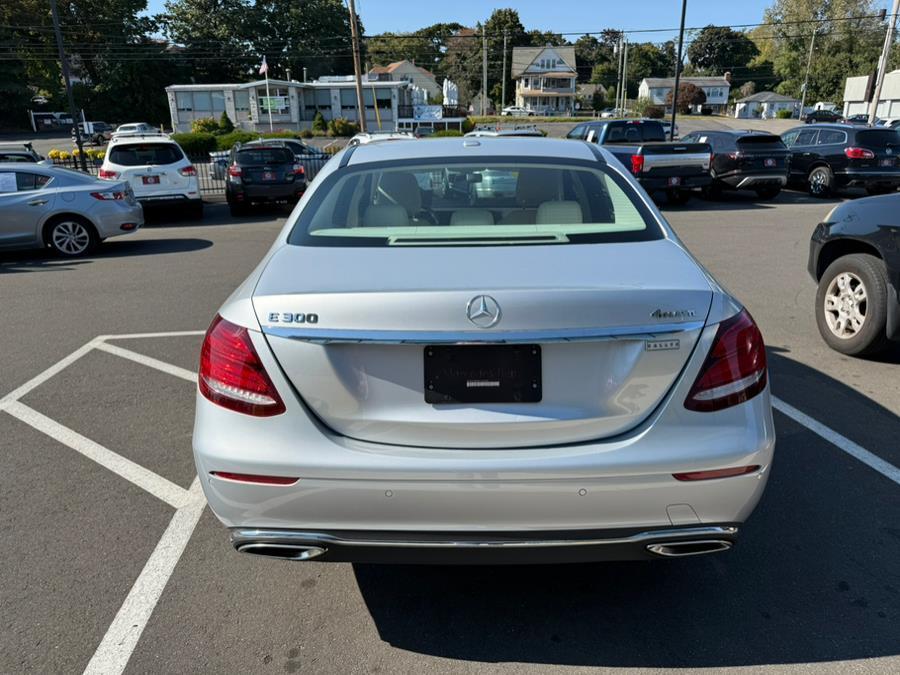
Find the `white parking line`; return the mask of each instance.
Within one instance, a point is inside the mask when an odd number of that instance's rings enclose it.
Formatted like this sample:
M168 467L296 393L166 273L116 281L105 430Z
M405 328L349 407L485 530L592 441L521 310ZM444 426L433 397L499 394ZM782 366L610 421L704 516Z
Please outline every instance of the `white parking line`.
M96 339L103 341L113 339L113 340L128 339L145 339L152 338L175 337L196 336L205 334L206 330L194 330L190 331L179 331L157 332L142 333L102 335Z
M188 503L190 498L187 490L161 476L89 439L35 410L15 400L7 406L5 412L72 449L160 499L177 509Z
M96 345L96 349L124 358L186 380L192 382L197 382L197 373L168 363L140 353L104 342L101 342Z
M84 672L91 675L109 675L123 672L198 522L206 504L200 486L199 478L195 478L189 492L191 500L175 512L169 524L112 622Z
M900 485L900 469L860 446L854 442L778 398L773 396L772 403L774 408L843 451L899 485Z

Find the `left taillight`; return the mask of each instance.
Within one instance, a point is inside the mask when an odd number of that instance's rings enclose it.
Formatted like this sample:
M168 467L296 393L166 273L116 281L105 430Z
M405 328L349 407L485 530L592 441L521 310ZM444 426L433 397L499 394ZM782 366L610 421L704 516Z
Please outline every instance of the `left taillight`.
M745 309L736 315L720 323L713 344L684 404L687 409L700 412L712 412L742 403L752 398L764 390L767 380L767 365L765 347L761 333L750 315Z
M305 171L304 167L300 164L294 164L293 167L292 173L295 175L303 176L305 175Z
M233 324L217 315L207 330L201 351L199 379L199 388L202 395L213 403L234 411L254 416L265 417L285 413L285 406L267 373L254 347L246 328Z
M98 178L104 180L114 180L119 177L119 173L117 172L101 168L98 173Z
M640 174L643 170L644 164L644 156L640 154L631 155L631 172L636 175Z

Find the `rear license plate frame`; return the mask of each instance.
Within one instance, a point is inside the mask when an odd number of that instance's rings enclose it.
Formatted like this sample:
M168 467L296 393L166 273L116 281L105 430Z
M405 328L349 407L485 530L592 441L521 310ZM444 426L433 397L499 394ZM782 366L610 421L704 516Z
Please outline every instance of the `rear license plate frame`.
M879 163L881 167L890 167L895 166L895 159L893 158L882 158Z
M467 404L490 403L502 404L521 403L539 403L542 399L542 346L535 344L487 344L483 345L428 345L423 350L424 397L427 404Z
M670 176L667 181L667 185L670 187L677 187L681 185L682 181L680 176Z
M276 180L275 173L270 171L264 171L262 174L262 180L265 182L272 182Z
M142 176L142 183L145 185L160 185L160 176L155 175Z
M776 166L776 160L773 158L765 158L764 161L764 166L767 168L772 168Z

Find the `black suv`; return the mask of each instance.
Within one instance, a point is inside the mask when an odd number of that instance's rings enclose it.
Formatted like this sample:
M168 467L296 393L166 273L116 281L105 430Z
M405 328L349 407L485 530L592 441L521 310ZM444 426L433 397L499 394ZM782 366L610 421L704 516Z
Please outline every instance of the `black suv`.
M277 140L261 140L242 144L237 144L232 148L227 169L226 186L226 198L232 215L242 215L252 203L296 203L301 198L307 186L304 166L297 162L293 152L285 143Z
M814 110L806 115L804 119L806 124L819 123L830 123L839 122L843 117L837 112L826 110Z
M824 197L841 187L856 186L865 188L869 194L881 194L895 190L900 184L900 132L892 129L854 126L847 124L815 124L791 129L780 136L791 153L790 179L806 186L811 196Z
M682 138L682 142L691 143L704 142L710 144L712 151L710 170L713 182L705 191L706 195L714 198L720 190L740 189L752 190L762 199L774 199L787 181L790 163L790 153L779 136L767 132L743 130L711 130L692 132Z

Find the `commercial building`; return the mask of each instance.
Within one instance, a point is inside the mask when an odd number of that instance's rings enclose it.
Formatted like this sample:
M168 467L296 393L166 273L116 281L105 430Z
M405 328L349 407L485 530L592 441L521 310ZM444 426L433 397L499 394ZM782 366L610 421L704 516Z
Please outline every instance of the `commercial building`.
M859 114L868 114L869 102L872 98L874 87L874 77L870 75L848 77L845 82L843 109L843 115L847 117ZM876 116L882 119L891 119L900 118L900 70L894 70L885 75L880 98L876 110Z

